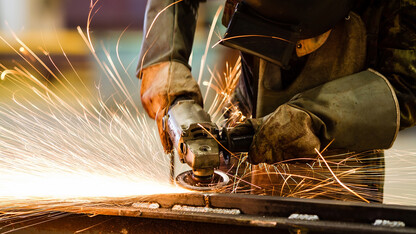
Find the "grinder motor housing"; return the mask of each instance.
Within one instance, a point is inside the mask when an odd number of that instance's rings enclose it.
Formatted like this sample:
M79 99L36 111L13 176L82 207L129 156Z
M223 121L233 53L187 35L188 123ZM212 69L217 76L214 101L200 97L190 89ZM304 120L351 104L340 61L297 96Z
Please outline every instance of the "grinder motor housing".
M214 173L214 168L218 168L220 164L220 159L219 146L216 140L212 136L218 138L218 130L216 125L212 123L209 114L199 105L193 100L177 100L163 120L163 125L168 133L182 163L187 163L192 169L194 176L199 177L211 177Z

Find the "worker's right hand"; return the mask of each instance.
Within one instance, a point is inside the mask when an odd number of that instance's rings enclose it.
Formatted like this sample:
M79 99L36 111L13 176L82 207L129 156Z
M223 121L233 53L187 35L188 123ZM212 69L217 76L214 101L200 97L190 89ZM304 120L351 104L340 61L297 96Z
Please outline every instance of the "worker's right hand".
M172 144L167 133L165 131L163 127L162 121L172 103L179 97L184 97L195 100L196 103L202 106L202 96L197 83L195 79L193 78L189 68L185 65L179 62L175 62L165 62L152 65L141 70L139 76L142 80L141 87L141 100L144 108L150 117L156 120L161 141L164 149L167 153L172 151Z
M272 113L262 118L253 119L249 119L245 122L235 127L231 130L230 134L237 136L243 136L254 132L253 142L250 147L248 155L248 161L253 164L264 163L272 164L278 162L300 157L307 157L312 155L316 155L315 148L319 150L320 146L320 140L314 133L312 126L312 120L310 116L307 112L290 105L284 104L278 108Z
M315 148L319 151L321 142L314 132L312 119L309 113L303 110L285 103L279 107L273 112L263 118L261 126L257 130L254 136L252 144L249 151L249 162L256 164L265 162L269 164L301 157L306 157L315 156L316 154Z

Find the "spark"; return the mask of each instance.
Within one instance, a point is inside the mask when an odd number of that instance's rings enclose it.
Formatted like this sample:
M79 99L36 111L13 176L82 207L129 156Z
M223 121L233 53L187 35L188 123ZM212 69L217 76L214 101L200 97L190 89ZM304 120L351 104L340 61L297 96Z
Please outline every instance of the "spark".
M1 73L0 78L2 80L4 80L7 75L12 74L19 74L19 73L13 70L5 70Z
M319 156L323 161L332 175L333 175L334 179L343 187L353 194L361 199L366 202L369 203L369 201L361 196L357 193L351 189L342 182L339 179L335 174L328 164L327 162L319 151L315 148L315 150Z
M98 12L101 7L95 10L95 12L93 12L94 9L96 5L99 1L97 0L94 2L91 0L90 5L90 10L87 19L87 26L86 24L87 31L88 45L91 50L95 53L95 51L90 35L91 35L90 30L91 27L90 26L94 16Z
M137 195L146 195L168 193L178 193L185 191L178 188L173 188L167 183L163 184L152 178L139 178L142 176L136 176L136 178L128 179L119 175L115 176L108 174L91 173L83 171L77 172L68 172L64 173L59 171L45 171L29 176L23 172L10 172L9 174L0 176L0 197L5 198L7 197L17 199L50 198L61 199L79 197L121 197Z
M50 201L44 205L44 210L56 200L85 197L87 201L99 197L122 197L149 194L189 192L171 184L169 174L159 168L169 168L170 160L164 153L153 125L137 108L129 91L108 51L103 47L106 61L99 59L90 36L89 26L94 15L92 11L97 2L93 2L88 19L86 36L78 26L81 36L107 78L113 85L117 92L108 100L103 100L99 85L95 92L85 83L85 79L78 73L59 42L60 49L74 75L56 65L46 48L42 51L55 69L56 73L11 30L13 37L21 47L16 51L4 38L0 37L3 42L15 51L23 61L12 68L8 69L2 65L1 79L9 82L0 86L10 93L9 102L3 102L0 106L0 155L0 210L6 212L8 208L4 204L12 204L18 201L28 204L45 199ZM34 58L40 67L38 67L20 53L27 54ZM53 81L47 79L45 74L44 70L53 77ZM122 99L114 100L114 95L118 95ZM13 84L15 88L9 88L8 84ZM34 70L29 72L26 66ZM121 65L126 73L125 68L119 59Z
M258 37L274 39L286 42L291 44L295 44L295 42L279 37L266 35L258 35L255 34L251 35L242 35L234 36L226 38L222 38L210 48L214 48L215 47L222 42L235 39L241 38Z
M207 42L206 43L206 47L204 53L201 58L201 63L200 70L197 83L200 84L201 82L204 69L209 47L214 30L218 19L222 9L222 6L219 6L214 16L210 29L208 36Z

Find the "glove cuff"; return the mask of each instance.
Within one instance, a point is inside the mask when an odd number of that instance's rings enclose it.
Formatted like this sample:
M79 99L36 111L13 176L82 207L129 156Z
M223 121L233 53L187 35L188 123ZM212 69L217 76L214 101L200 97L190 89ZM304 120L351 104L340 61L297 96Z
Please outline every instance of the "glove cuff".
M299 94L294 97L288 104L302 109L308 112L312 118L315 132L320 138L322 145L328 144L331 140L335 139L330 148L335 149L343 149L353 151L363 151L375 149L386 149L391 147L397 135L399 128L400 115L398 102L392 87L385 77L373 70L370 69L365 71L341 78L327 83L321 86Z

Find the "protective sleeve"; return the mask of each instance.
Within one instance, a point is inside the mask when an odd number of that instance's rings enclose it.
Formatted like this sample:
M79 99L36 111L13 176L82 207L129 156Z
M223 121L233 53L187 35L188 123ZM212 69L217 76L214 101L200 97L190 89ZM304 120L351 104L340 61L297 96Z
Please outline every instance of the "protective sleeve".
M189 67L188 63L189 57L191 53L196 25L197 13L199 2L198 0L149 0L147 4L143 34L143 39L137 72L137 76L141 79L143 69L155 64L168 61L174 61L179 62Z
M313 131L318 137L323 147L327 144L334 139L334 141L329 148L348 150L357 152L376 149L386 149L391 147L397 135L399 128L399 108L397 99L392 87L386 78L379 73L371 69L338 79L299 94L293 97L287 104L295 108L301 109L309 114L312 120Z

